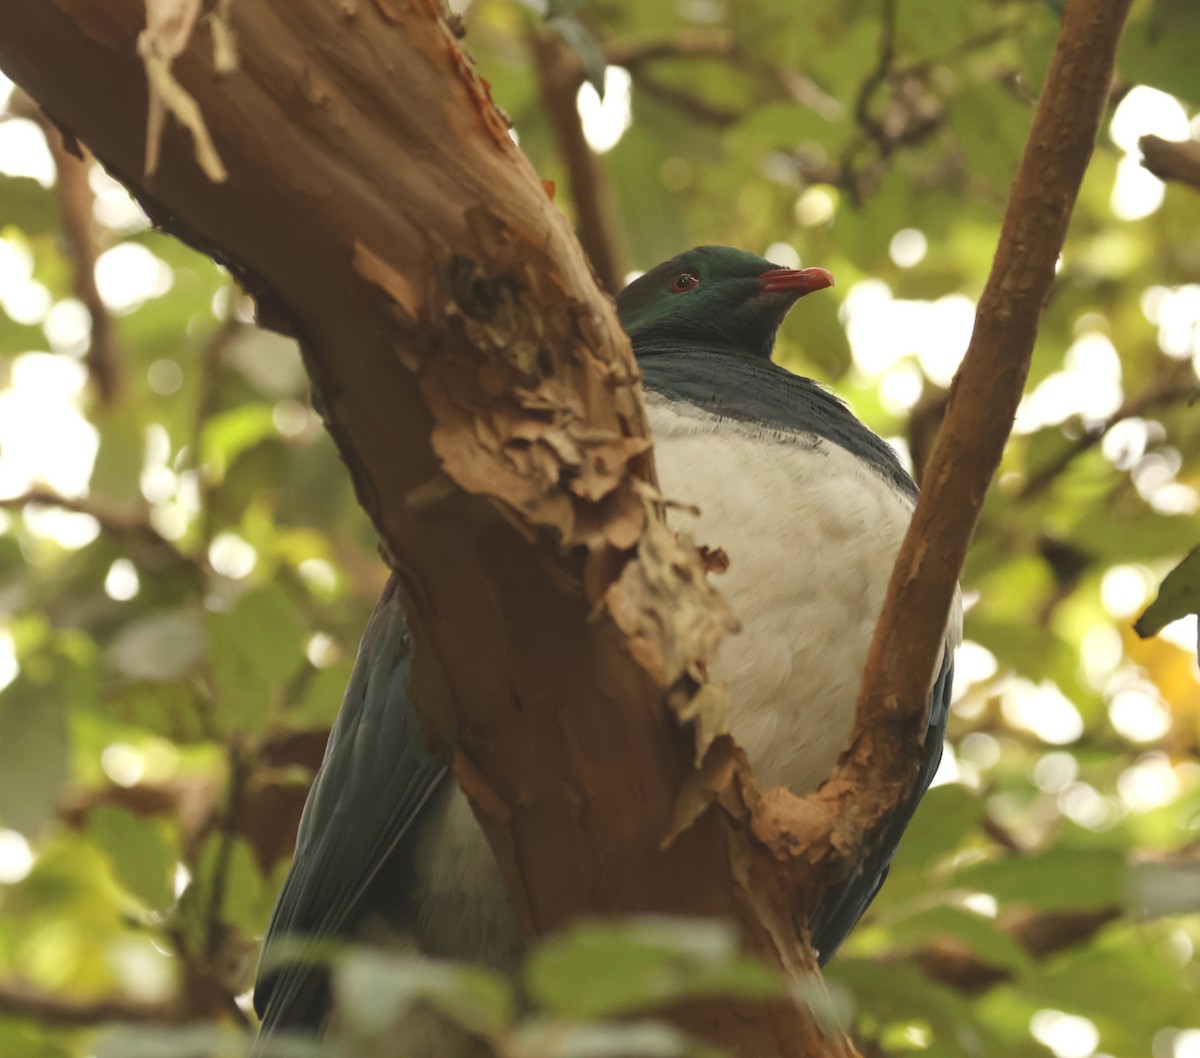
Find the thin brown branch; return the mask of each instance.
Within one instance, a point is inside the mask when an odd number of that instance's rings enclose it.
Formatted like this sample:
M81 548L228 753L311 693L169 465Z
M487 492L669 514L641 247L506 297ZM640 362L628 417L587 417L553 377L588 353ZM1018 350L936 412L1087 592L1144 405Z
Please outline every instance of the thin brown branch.
M998 923L1035 961L1041 962L1053 955L1085 943L1107 924L1120 918L1124 912L1118 907L1110 907L1090 911L1026 913ZM963 943L951 937L944 937L922 946L914 951L899 953L881 960L883 965L906 960L914 960L927 976L945 986L969 996L977 996L1013 979L1015 975L1011 969L988 962Z
M582 67L568 44L552 30L541 29L530 33L530 46L534 59L543 107L568 175L569 188L579 240L604 288L613 295L624 285L614 235L617 227L616 216L611 203L611 192L601 163L586 140L576 103L577 93L582 80Z
M1170 141L1154 135L1144 135L1138 141L1143 156L1141 164L1154 175L1165 181L1176 181L1200 190L1200 141Z
M113 319L100 296L95 277L95 265L100 253L93 214L94 195L88 180L89 159L80 156L78 144L66 142L62 133L31 100L26 97L10 104L14 111L35 121L41 128L56 168L55 188L60 214L60 223L72 266L72 292L87 310L90 322L90 336L85 362L101 404L108 408L114 404L120 392L123 359L116 336Z
M225 803L220 813L217 838L217 848L208 885L208 901L204 916L205 956L209 961L215 958L224 937L223 913L233 850L246 784L254 765L238 735L233 734L226 745L228 776Z
M95 999L82 999L44 992L22 982L0 982L0 1014L17 1018L27 1018L58 1026L82 1027L114 1022L153 1024L175 1024L187 1019L184 1010L175 1003L138 1001L119 997Z
M35 487L15 497L0 498L0 509L20 511L29 506L45 506L88 515L96 520L104 534L129 540L133 544L167 552L178 561L207 570L207 558L202 555L191 556L181 551L175 543L161 534L145 514L132 514L116 510L94 500L64 496L45 487Z
M1198 391L1196 380L1189 363L1177 363L1161 378L1144 391L1129 398L1111 417L1089 428L1071 442L1052 459L1032 473L1017 494L1016 499L1024 501L1040 495L1081 455L1095 447L1118 424L1128 419L1142 416L1149 412L1195 396Z
M714 104L698 95L642 72L636 79L636 86L647 94L675 108L692 120L719 128L731 127L745 117L742 112Z
M888 138L881 123L871 114L871 105L874 95L890 76L895 55L896 14L897 0L881 0L881 26L876 64L861 85L855 99L854 112L856 123L867 135L884 149L888 149Z
M722 31L707 32L682 32L669 38L638 42L613 42L605 46L605 56L607 64L620 66L633 73L652 63L662 60L689 60L715 58L724 59L736 57L740 52L737 40L731 33Z
M796 101L831 120L836 120L842 110L840 102L809 78L788 67L778 67L764 63L741 47L735 36L726 32L681 33L670 38L645 42L611 42L604 47L607 64L623 67L630 72L636 86L706 123L722 126L739 121L744 114L714 104L675 85L669 84L650 75L649 68L660 62L689 61L712 59L725 60L730 66L750 75L758 82L757 104L780 100Z
M1109 95L1116 51L1130 0L1071 0L1064 14L1059 39L1007 206L992 272L978 305L975 327L965 358L952 384L946 418L924 477L923 490L895 567L864 675L852 740L829 781L814 794L761 821L759 830L774 841L783 860L789 857L786 838L799 839L799 848L826 850L815 873L832 881L847 874L895 805L916 780L920 756L912 751L925 722L929 687L942 653L947 619L960 570L989 485L998 466L1024 388L1041 312L1049 293L1071 213Z
M859 207L878 186L891 156L897 149L918 144L937 131L944 122L944 107L941 100L927 91L923 77L899 72L896 67L896 34L897 0L882 0L880 36L876 63L860 86L855 99L853 112L860 134L842 153L836 183L849 193L854 204ZM886 84L890 99L878 117L872 110L875 97ZM859 160L863 153L869 154L865 163Z

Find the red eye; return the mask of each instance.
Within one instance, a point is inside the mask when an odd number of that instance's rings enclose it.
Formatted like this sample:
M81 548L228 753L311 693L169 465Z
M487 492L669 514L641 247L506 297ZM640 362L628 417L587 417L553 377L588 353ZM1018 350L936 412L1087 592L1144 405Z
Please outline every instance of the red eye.
M672 280L670 291L675 294L684 293L696 287L700 281L698 276L690 272L682 272Z

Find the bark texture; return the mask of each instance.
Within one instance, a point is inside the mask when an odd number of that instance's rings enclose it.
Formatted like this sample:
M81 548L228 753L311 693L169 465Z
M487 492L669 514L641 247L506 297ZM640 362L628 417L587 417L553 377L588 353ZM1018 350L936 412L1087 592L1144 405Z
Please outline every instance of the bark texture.
M525 929L543 933L582 912L664 911L729 916L740 924L746 948L803 977L817 977L800 910L855 858L914 770L908 764L948 603L975 516L1007 433L1067 218L1094 136L1125 2L1072 0L972 346L889 597L860 704L854 743L831 783L803 803L778 790L760 796L724 728L724 693L705 682L706 665L731 621L691 544L666 531L656 499L636 369L612 312L567 226L518 149L435 0L275 0L220 6L213 20L197 23L198 0L11 0L0 9L0 66L137 192L157 222L225 261L257 297L263 319L300 336L319 405L404 586L416 649L414 687L431 740L446 755L484 825ZM685 1016L689 1026L747 1056L853 1054L842 1032L823 1029L811 1011L782 1002L772 1006L698 1005Z
M1149 171L1164 181L1178 181L1200 190L1200 141L1170 141L1154 135L1144 135L1139 140L1139 146L1142 152L1142 165Z
M207 23L187 23L199 5L179 4L148 22L144 0L20 0L0 12L0 66L139 195L155 222L226 262L257 297L263 321L300 336L318 403L405 589L418 661L413 685L432 739L470 795L488 834L525 929L544 933L583 911L653 910L731 916L742 925L748 949L795 969L810 968L788 887L737 820L713 811L662 848L694 761L723 726L726 702L705 680L705 666L731 621L692 546L667 531L657 505L636 368L612 311L564 219L519 151L436 2L281 0L230 7L237 63L218 62ZM828 1038L807 1013L782 1003L753 1012L718 1003L688 1014L691 1026L750 1055L848 1053L840 1033ZM160 140L147 149L148 101L167 114Z

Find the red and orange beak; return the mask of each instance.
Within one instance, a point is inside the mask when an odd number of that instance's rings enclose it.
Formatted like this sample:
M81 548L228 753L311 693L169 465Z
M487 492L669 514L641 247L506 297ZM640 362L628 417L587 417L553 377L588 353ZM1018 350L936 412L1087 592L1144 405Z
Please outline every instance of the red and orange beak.
M834 278L831 272L818 266L802 269L793 269L779 268L766 271L760 274L764 293L794 292L798 297L814 291L834 286Z

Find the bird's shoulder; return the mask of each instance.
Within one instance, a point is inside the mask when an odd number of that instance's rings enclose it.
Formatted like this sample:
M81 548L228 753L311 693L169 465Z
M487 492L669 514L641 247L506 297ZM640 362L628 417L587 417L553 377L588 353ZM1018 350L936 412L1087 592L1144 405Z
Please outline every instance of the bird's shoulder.
M893 448L866 427L839 398L811 379L797 375L771 361L697 343L660 350L635 347L649 401L668 403L686 415L689 411L697 418L726 420L746 435L777 439L789 438L803 443L826 442L837 446L866 463L880 478L912 500L916 495L916 487Z

